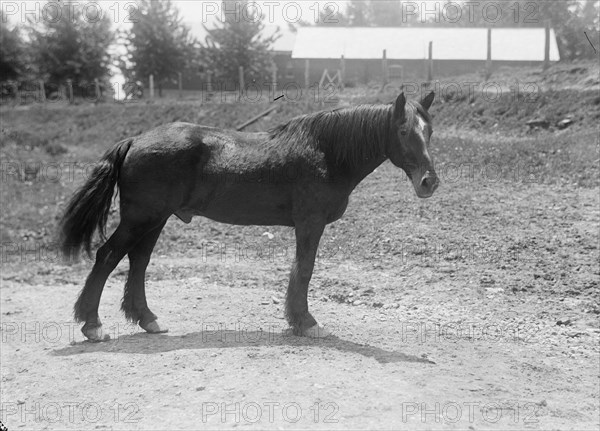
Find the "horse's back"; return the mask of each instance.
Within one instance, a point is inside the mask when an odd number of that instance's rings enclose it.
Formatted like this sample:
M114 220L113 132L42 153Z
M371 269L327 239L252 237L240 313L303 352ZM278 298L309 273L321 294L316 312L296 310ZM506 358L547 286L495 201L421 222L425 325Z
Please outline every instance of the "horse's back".
M170 153L177 154L186 150L198 149L202 144L202 138L218 130L216 128L189 123L181 122L175 122L162 125L141 134L133 138L133 144L130 153L129 159L148 153L166 155Z
M211 151L215 152L235 150L241 152L251 152L255 150L260 150L260 146L269 141L269 133L247 133L184 122L176 122L159 126L134 138L133 144L128 158L133 159L150 155L169 156L176 158L180 157L184 154L189 157L204 151Z

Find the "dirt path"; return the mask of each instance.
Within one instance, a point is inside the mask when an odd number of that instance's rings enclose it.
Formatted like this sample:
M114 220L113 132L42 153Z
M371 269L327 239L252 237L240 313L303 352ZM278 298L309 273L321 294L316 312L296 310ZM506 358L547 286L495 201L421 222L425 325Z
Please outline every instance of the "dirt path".
M148 271L148 301L171 332L151 337L126 324L118 310L128 264L122 263L106 285L100 312L113 341L95 345L83 341L79 326L70 321L72 304L89 267L89 261L68 267L30 256L8 256L2 274L2 407L1 420L10 429L204 429L208 428L331 429L598 429L598 234L598 189L570 189L527 184L449 184L436 201L420 202L383 167L356 194L345 218L327 229L309 297L313 314L335 334L328 340L312 340L286 336L282 317L283 295L288 273L292 231L272 228L270 241L265 228L235 228L198 220L187 226L170 220ZM214 243L201 243L210 235Z

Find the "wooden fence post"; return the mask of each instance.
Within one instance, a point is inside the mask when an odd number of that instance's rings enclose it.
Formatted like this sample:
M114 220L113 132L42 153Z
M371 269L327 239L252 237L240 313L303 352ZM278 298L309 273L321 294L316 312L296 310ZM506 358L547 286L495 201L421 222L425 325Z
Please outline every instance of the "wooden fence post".
M178 72L178 97L181 98L182 98L182 72Z
M344 55L342 55L340 61L340 65L341 77L340 82L341 80L341 89L343 90L345 86L346 72L346 68L345 59Z
M428 65L427 78L428 82L432 82L433 80L433 42L431 41L429 42Z
M71 79L67 79L66 81L67 85L67 91L69 103L73 103L73 92L72 81Z
M545 20L545 41L544 62L544 67L543 65L544 70L548 69L550 62L550 20L546 19L548 20Z
M383 50L382 63L382 87L380 91L381 92L383 92L388 80L388 69L387 54L387 50L385 49Z
M310 85L310 61L311 60L307 59L305 61L305 71L304 75L305 81L305 88L308 89Z
M245 91L244 73L244 69L243 66L239 66L238 68L239 82L239 87L240 87L239 91L239 95L240 101L243 96Z
M44 103L46 102L45 88L45 84L43 80L40 79L39 81L40 97L41 102Z
M491 27L488 27L487 32L487 50L486 71L486 81L488 81L492 74L492 31Z
M15 98L15 104L18 105L21 103L21 95L19 91L18 84L18 82L14 82L13 80L13 82L9 84L13 89L14 90Z
M95 101L96 103L100 101L101 97L101 94L99 81L96 77L94 80L95 88Z
M209 71L207 73L207 91L208 93L212 93L213 89L212 88L212 73L213 72Z
M213 75L212 71L208 70L206 72L206 84L202 86L201 95L202 102L207 102L211 100L213 96L212 75Z
M278 70L277 66L275 62L272 63L271 71L272 77L272 84L273 92L275 93L277 90L277 78ZM273 96L274 98L274 93Z

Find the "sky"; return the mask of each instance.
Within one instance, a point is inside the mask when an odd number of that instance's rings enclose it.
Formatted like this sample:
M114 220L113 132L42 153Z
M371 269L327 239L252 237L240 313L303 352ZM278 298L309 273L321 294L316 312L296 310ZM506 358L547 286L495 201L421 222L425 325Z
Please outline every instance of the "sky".
M109 17L115 29L126 29L131 26L131 22L135 17L135 1L125 0L24 0L17 1L1 0L0 7L3 13L3 19L8 22L9 27L24 25L28 19L37 22L56 19L57 4L68 2L77 10L83 12L84 16L93 21L99 14ZM347 1L317 0L248 0L241 8L242 19L262 18L267 33L271 34L275 32L278 26L283 35L292 33L288 24L298 24L301 20L307 22L314 22L319 19L319 13L330 7L343 12L346 8ZM224 17L221 0L172 0L173 4L179 11L184 23L190 28L192 33L199 41L204 42L207 33L203 26L210 28L214 26L219 18Z
M319 11L324 11L326 5L330 5L341 10L345 9L346 1L333 1L299 0L295 1L285 0L274 1L256 0L248 2L245 13L254 11L264 18L265 23L272 24L286 25L286 22L293 22L302 19L313 23ZM207 21L221 14L221 2L218 0L175 0L174 3L182 13L182 16L187 23Z
M327 5L343 11L346 6L346 1L333 1L299 0L295 1L287 0L280 1L270 0L248 1L246 8L242 10L242 17L251 17L253 11L258 17L262 17L266 27L280 27L282 31L287 31L289 23L297 23L301 20L314 23L319 17L319 12L325 10ZM185 23L190 26L193 34L203 41L206 34L202 26L212 27L218 17L222 17L221 0L176 0L172 2L178 7Z
M268 24L287 26L287 22L296 22L301 19L310 22L314 22L319 12L325 10L326 4L343 11L347 1L315 0L249 0L242 12L247 17L249 12L255 12ZM24 16L41 18L51 16L54 11L54 5L61 3L61 0L23 0L17 1L3 0L0 7L11 24L18 24L24 22ZM178 8L185 23L194 27L202 27L202 24L210 24L222 13L220 0L173 0L173 4ZM135 8L135 2L123 0L69 0L78 8L87 10L87 15L91 16L98 10L112 19L116 27L127 24L128 12Z

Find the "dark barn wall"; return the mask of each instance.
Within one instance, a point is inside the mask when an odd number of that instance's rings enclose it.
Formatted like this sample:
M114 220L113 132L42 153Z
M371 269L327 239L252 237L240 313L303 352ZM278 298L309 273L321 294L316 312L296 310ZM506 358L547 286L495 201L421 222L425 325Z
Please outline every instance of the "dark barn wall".
M380 83L382 78L382 63L381 59L373 60L363 60L345 59L345 66L346 71L344 81L348 84L359 84ZM435 79L471 73L484 73L486 65L486 60L433 60L433 78ZM402 67L402 81L410 81L421 82L427 80L427 62L423 60L404 60L388 59L388 66L398 65ZM326 68L331 76L340 68L340 59L309 59L309 81L311 85L319 82ZM293 75L279 77L280 86L293 82L304 87L305 77L305 59L293 59ZM543 66L543 61L493 61L492 66L492 71L504 66L520 67L531 66ZM288 64L281 59L282 64Z
M275 52L272 59L277 67L277 86L279 90L286 88L299 87L303 88L305 84L305 59L292 59L290 52ZM344 82L350 86L374 83L381 83L382 67L381 59L360 60L354 59L345 59L345 66L346 72ZM479 61L467 60L433 60L433 78L435 79L471 73L484 73L486 62L483 60ZM391 81L422 82L427 80L427 62L423 60L406 60L388 59L388 66L402 65L402 79L391 79ZM331 76L341 67L339 59L309 59L309 81L310 85L318 84L326 68ZM198 72L193 76L184 76L183 83L183 90L199 91L206 87L206 74ZM493 61L492 66L492 71L504 66L543 66L543 61ZM237 82L213 82L213 87L216 91L221 88L231 91L237 90ZM264 76L263 88L268 89L272 80L271 74ZM176 90L178 85L176 80L165 84L162 88Z

